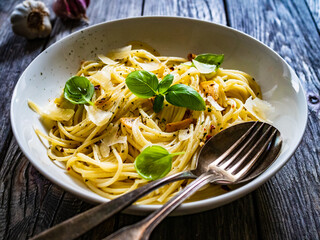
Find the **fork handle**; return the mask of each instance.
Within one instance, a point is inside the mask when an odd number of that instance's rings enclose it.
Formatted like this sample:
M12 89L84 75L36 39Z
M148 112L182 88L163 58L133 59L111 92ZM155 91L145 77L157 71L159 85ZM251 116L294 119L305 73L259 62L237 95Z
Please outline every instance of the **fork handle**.
M30 239L31 240L70 240L75 239L99 224L113 215L119 212L127 207L143 196L159 187L171 182L184 179L191 179L197 177L189 171L185 171L187 172L182 172L151 182L135 190L121 196L111 201L101 204L82 213L55 226L41 233Z
M221 175L211 174L213 173L206 172L200 176L186 187L183 191L179 192L176 196L171 199L164 205L162 207L151 214L146 218L139 222L133 225L125 227L102 240L148 240L151 233L156 226L170 213L189 197L197 191L202 187L211 182L223 179L222 178Z

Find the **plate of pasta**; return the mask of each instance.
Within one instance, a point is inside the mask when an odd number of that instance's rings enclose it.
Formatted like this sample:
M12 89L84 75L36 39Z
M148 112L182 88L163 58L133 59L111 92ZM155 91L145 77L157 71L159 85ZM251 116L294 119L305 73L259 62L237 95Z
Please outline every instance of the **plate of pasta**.
M279 129L283 138L283 146L279 157L269 169L251 182L232 188L225 186L211 185L199 192L176 210L174 214L189 214L215 208L241 197L260 186L277 172L289 159L297 147L303 135L307 118L307 107L302 85L294 72L286 62L272 50L248 35L227 27L194 19L167 17L138 17L99 24L72 34L49 47L32 62L19 79L13 94L11 106L11 120L14 134L21 149L35 167L46 177L66 190L90 202L97 203L108 201L161 177L194 168L200 149L208 139L229 126L246 121L265 121L271 123ZM156 209L186 186L190 181L178 181L164 186L142 198L134 205L127 209L127 213L142 214Z

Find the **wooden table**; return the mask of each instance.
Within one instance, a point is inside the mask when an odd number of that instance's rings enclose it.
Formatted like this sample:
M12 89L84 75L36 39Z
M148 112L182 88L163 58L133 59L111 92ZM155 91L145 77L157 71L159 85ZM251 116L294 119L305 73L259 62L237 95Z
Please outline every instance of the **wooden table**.
M294 69L306 90L309 107L309 120L302 143L287 165L265 184L252 193L228 205L206 212L188 216L168 218L155 229L151 239L319 239L320 233L320 166L319 161L320 143L320 70L320 0L285 0L281 1L271 0L138 0L92 0L88 11L89 23L81 22L64 22L52 15L53 30L51 36L45 39L29 41L12 33L9 17L18 0L0 0L0 80L1 84L0 93L0 211L0 239L26 239L58 223L92 207L92 206L49 182L32 166L20 150L12 133L9 119L10 101L15 84L24 70L35 57L53 43L71 33L87 26L105 21L136 16L158 15L181 16L202 19L229 26L247 33L263 42L281 55ZM124 226L139 221L142 217L118 214L82 237L81 239L99 239ZM52 0L45 0L47 4L51 6Z

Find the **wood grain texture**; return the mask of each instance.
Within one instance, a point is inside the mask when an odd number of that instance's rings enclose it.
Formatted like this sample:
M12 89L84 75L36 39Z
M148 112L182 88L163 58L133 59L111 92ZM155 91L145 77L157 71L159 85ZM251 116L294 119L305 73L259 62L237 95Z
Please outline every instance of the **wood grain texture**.
M0 68L2 74L0 80L0 127L0 166L2 165L2 161L8 148L12 135L10 128L10 119L9 115L10 111L10 103L13 90L16 82L23 71L34 58L43 50L46 40L46 39L29 40L29 41L22 37L16 35L11 31L10 15L18 1L0 1ZM49 0L44 1L49 3Z
M193 18L215 22L215 23L226 24L226 17L224 8L224 4L222 0L206 1L208 0L187 0L189 1L181 0L170 1L160 0L146 0L144 5L143 14L145 16L155 15L158 16L176 16Z
M319 34L320 32L320 1L316 0L305 0L308 6L312 16L315 24L316 24Z
M258 218L261 239L318 239L320 234L320 225L319 221L320 217L319 200L320 191L319 184L320 169L319 160L320 151L319 144L320 127L319 122L319 105L310 100L310 95L318 100L320 85L319 60L320 48L318 44L313 44L320 40L311 16L308 12L307 5L302 1L250 1L245 4L240 1L227 1L227 8L231 26L243 31L257 38L275 50L292 66L303 83L305 89L308 93L309 107L309 122L302 143L289 163L273 178L254 193L255 204Z
M137 16L140 16L142 9L143 4L142 0L111 0L105 1L99 0L90 5L86 14L90 17L88 22L82 21L64 21L60 19L61 18L56 19L55 27L53 28L52 35L50 39L47 47L53 43L72 33L85 27L89 26L106 21Z
M5 1L11 3L7 5L2 0L0 19L6 19L4 26L6 26L1 28L0 33L4 37L0 39L1 72L6 74L6 79L1 78L0 99L0 108L3 113L0 118L1 127L0 132L0 154L1 159L0 184L1 201L0 206L0 239L26 239L58 223L92 207L93 206L84 202L54 185L47 180L36 170L33 167L20 151L10 129L9 114L10 100L14 86L20 75L30 62L42 51L51 44L69 34L86 26L98 23L103 21L140 15L141 13L142 1L119 1L115 0L106 2L102 0L95 2L88 10L88 16L91 18L89 23L82 21L71 21L67 22L56 19L53 13L52 15L53 30L50 38L46 39L29 41L12 33L11 26L7 17L12 12L12 8L20 1ZM111 233L113 229L116 217L114 217L96 228L82 237L82 239L99 239ZM118 3L125 7L119 8ZM48 5L53 1L46 1Z
M214 239L246 239L250 240L259 239L255 221L255 217L253 205L253 200L251 195L247 195L247 196L223 207L197 214L183 216L171 217L166 218L153 232L150 239L154 240L169 239L178 239L189 240L197 239L201 240ZM135 216L120 215L119 224L118 228L120 228L134 223L143 218Z

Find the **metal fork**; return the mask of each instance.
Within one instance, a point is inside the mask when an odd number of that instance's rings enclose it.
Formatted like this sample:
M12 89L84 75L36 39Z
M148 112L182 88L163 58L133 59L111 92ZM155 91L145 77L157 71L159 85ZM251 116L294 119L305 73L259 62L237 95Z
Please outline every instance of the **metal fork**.
M170 213L189 197L208 183L231 184L247 181L255 177L267 169L276 158L281 148L281 141L278 130L270 125L256 122L247 132L226 151L208 165L208 161L201 161L201 157L207 159L210 154L210 150L204 146L199 155L198 168L191 172L199 177L186 187L186 188L171 199L167 203L143 220L133 225L125 227L116 232L104 239L105 240L117 239L118 240L147 240L155 227ZM277 151L272 151L272 161L263 162L258 160L269 150L276 150L271 146L277 146ZM279 139L274 139L277 134ZM259 125L257 130L255 127ZM210 141L205 145L210 144Z

